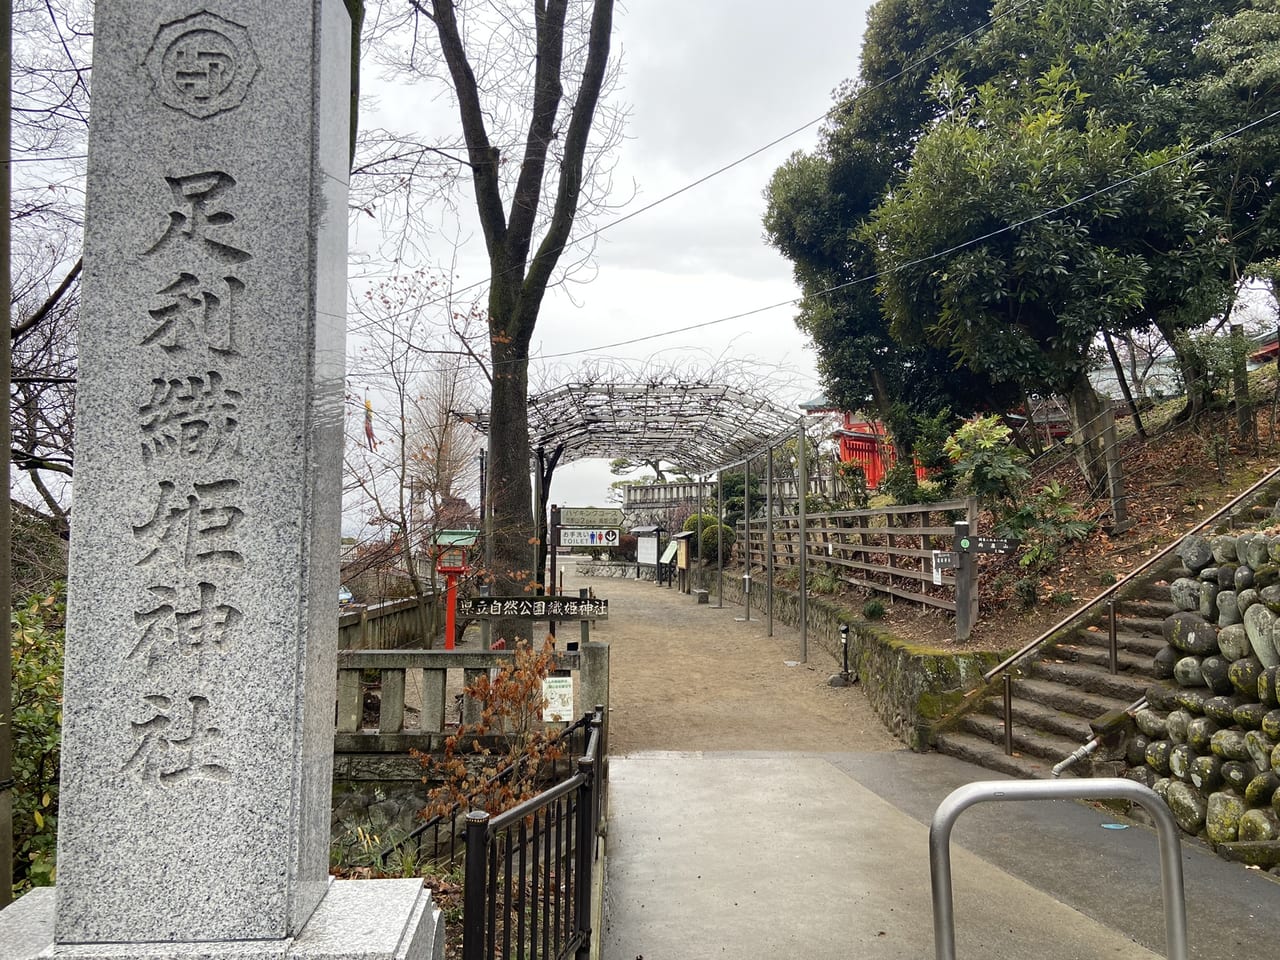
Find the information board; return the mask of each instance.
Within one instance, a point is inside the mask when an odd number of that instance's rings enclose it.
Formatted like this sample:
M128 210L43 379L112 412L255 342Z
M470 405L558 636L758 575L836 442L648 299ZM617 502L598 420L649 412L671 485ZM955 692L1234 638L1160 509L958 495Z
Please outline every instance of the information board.
M544 722L569 721L573 718L574 701L573 692L573 680L571 675L551 675L542 680L542 690L544 705L542 717Z
M639 537L637 540L637 561L639 564L654 565L658 563L658 537Z
M561 507L559 513L561 525L568 527L620 527L624 521L622 508L576 507Z

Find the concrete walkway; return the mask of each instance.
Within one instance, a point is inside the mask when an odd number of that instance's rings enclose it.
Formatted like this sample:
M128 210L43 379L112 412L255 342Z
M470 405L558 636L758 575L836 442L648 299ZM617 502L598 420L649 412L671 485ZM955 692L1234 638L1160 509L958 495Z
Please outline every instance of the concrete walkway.
M826 733L840 752L772 746L761 733L758 750L681 749L680 716L699 692L675 682L680 673L671 666L673 680L665 702L645 701L645 727L666 718L673 750L642 747L611 758L603 955L606 960L699 960L703 958L933 958L927 825L941 799L956 787L992 774L945 756L890 749L873 736L868 751L849 750L838 730ZM1166 956L1154 831L1073 801L981 805L963 813L952 838L958 958L1143 958ZM613 645L614 703L629 703L628 674L642 670L643 636L663 610L666 633L696 615L697 629L684 643L702 645L722 633L758 655L751 671L763 698L772 687L771 675L795 677L785 658L797 641L794 633L778 624L771 639L757 625L735 621L742 608L690 610L691 598L635 582L591 581L597 595L611 599L610 620L596 634ZM1181 849L1187 884L1190 956L1207 960L1276 960L1280 884L1263 874L1226 863L1192 840ZM818 680L792 692L795 711L827 717L833 692ZM616 741L626 742L627 713L616 706L611 718ZM866 705L849 704L856 727ZM817 663L813 675L824 679L828 664Z

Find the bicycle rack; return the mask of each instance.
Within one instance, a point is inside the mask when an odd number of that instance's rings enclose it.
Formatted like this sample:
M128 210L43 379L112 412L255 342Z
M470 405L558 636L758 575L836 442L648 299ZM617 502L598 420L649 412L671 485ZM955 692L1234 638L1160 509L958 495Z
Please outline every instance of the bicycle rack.
M1161 880L1165 913L1167 957L1171 960L1188 960L1187 931L1184 884L1177 825L1169 809L1151 789L1137 782L1119 778L1100 778L1066 781L1019 780L974 782L958 788L946 797L936 810L931 824L929 842L936 960L955 960L955 937L950 849L950 837L956 818L967 808L981 802L1059 799L1125 799L1139 804L1149 812L1156 822L1161 860Z

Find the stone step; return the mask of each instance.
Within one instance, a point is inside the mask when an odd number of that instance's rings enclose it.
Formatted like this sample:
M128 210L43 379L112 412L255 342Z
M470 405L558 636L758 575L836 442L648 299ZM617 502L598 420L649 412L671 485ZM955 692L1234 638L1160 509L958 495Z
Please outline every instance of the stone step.
M1062 711L1015 695L1011 704L1013 711L1015 727L1025 726L1083 743L1094 736L1088 718ZM982 713L1003 722L1003 699L999 696L986 698L979 708Z
M1110 711L1127 707L1136 697L1126 700L1090 692L1078 687L1028 678L1015 678L1014 683L1015 697L1036 702L1045 707L1083 718L1088 722Z
M1127 650L1151 658L1165 645L1164 637L1158 633L1153 635L1133 632L1118 628L1116 637L1118 650ZM1105 629L1093 630L1087 628L1079 630L1069 642L1073 645L1095 646L1105 650L1109 644L1108 633Z
M1138 635L1158 637L1162 636L1165 616L1138 616L1117 612L1117 631ZM1108 627L1108 618L1104 608L1098 616L1090 618L1082 624L1081 630L1087 630L1091 627L1097 628L1089 631L1106 635Z
M1015 721L1013 732L1013 740L1015 752L1047 762L1050 767L1076 750L1091 734L1079 739L1070 738L1041 730ZM1002 719L978 713L970 713L961 720L958 729L971 733L1002 747L1004 742L1004 724Z
M974 734L961 731L952 731L938 736L935 742L935 749L939 752L1015 778L1024 779L1049 779L1052 775L1052 763L1047 763L1040 759L1023 755L1009 756L1004 753L1003 746L994 744ZM1063 778L1073 775L1068 771Z
M1168 586L1150 588L1152 592L1142 597L1117 600L1117 612L1120 616L1159 622L1178 610L1170 599Z
M1156 617L1142 617L1127 615L1117 615L1117 631L1160 638L1163 634L1163 625L1167 615ZM1102 632L1105 632L1105 618ZM1170 615L1174 612L1171 607Z
M1109 670L1110 657L1109 650L1103 646L1063 643L1045 654L1046 659L1095 665ZM1117 668L1120 673L1142 674L1150 678L1152 663L1152 654L1136 653L1121 649L1117 650Z
M1143 695L1151 681L1149 676L1127 673L1123 673L1113 676L1104 669L1085 663L1060 663L1049 660L1038 660L1029 664L1029 673L1032 677L1078 687L1090 692L1122 700L1129 704Z

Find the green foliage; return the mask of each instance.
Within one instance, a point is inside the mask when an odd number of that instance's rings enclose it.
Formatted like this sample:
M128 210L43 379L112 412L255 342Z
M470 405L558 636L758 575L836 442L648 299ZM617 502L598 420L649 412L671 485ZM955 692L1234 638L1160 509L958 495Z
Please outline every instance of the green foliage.
M55 882L59 783L60 740L62 716L62 683L65 599L64 588L59 584L50 593L33 595L11 613L13 687L13 762L15 783L13 801L15 891L20 893L35 886L51 885Z
M858 464L851 462L841 462L835 467L836 476L843 490L848 509L866 509L869 502L869 492L865 470Z
M791 263L804 295L796 322L813 340L827 397L847 409L874 409L907 448L913 448L912 415L1011 408L1014 383L1031 392L1066 392L1081 379L1100 330L1117 336L1154 327L1174 347L1190 389L1197 388L1197 359L1183 355L1179 331L1198 328L1221 312L1232 282L1279 257L1280 126L1269 122L1280 90L1280 11L1275 4L1232 0L1046 0L1039 4L881 0L869 12L858 76L842 85L815 151L793 154L775 173L766 191L765 236ZM932 68L898 76L902 64L938 52ZM1186 155L1188 149L1240 128L1247 131ZM882 300L860 279L880 272ZM994 10L999 14L987 29L977 30Z
M738 522L744 520L747 497L744 491L746 476L743 471L727 471L720 476L720 488L723 498L723 511L724 523L731 528L735 528ZM765 499L759 490L762 478L757 470L751 474L750 507L753 513L760 509Z
M1200 380L1195 386L1207 398L1226 395L1229 391L1233 371L1238 363L1245 362L1253 345L1243 337L1226 336L1206 330L1201 332L1180 334L1176 344L1180 355L1190 360Z
M886 610L883 602L878 599L872 599L865 602L862 607L862 615L864 619L872 621L879 620L885 616Z
M1016 503L1019 487L1030 479L1030 473L1024 463L1026 454L1012 443L1012 431L996 415L974 417L960 426L943 444L943 449L955 465L963 485L987 507L1007 509Z
M915 460L930 473L931 477L946 485L941 478L936 476L935 470L944 476L949 472L952 462L945 446L956 425L956 419L949 406L931 415L919 414L914 417L915 428L915 437L912 446L912 452Z
M810 592L817 595L833 595L839 590L841 582L837 572L832 569L825 569L818 572L809 580L808 585Z
M900 404L914 411L929 411L948 404L984 402L998 408L1012 398L989 379L955 367L948 354L923 340L894 341L872 284L849 282L875 273L874 248L858 230L908 166L913 145L936 118L936 106L924 92L929 70L901 71L901 65L928 56L937 64L960 62L967 56L968 44L951 45L989 19L986 0L922 4L913 0L881 0L869 9L859 77L843 84L813 153L795 153L775 172L766 191L765 234L771 244L793 263L796 281L805 293L795 322L812 338L818 353L818 365L828 399L848 410L873 409L889 423L891 404Z
M1004 516L997 524L997 533L1001 536L1018 538L1023 542L1018 564L1027 569L1041 571L1056 559L1066 546L1083 541L1096 528L1093 523L1081 518L1078 511L1069 498L1068 491L1053 480L1024 500L1017 508Z
M879 493L890 496L895 504L912 504L926 502L928 494L919 484L914 465L911 461L903 459L897 461L886 471L877 488Z
M736 539L735 531L728 525L721 525L716 516L709 514L692 514L684 521L683 528L684 532L700 531L699 537L694 539L701 541L701 557L706 562L715 564L718 560L718 549L721 539L727 556ZM691 556L697 556L697 542L690 544Z
M1015 595L1024 609L1030 609L1035 606L1039 598L1040 580L1034 576L1027 576L1018 580L1014 586Z

